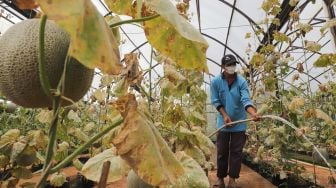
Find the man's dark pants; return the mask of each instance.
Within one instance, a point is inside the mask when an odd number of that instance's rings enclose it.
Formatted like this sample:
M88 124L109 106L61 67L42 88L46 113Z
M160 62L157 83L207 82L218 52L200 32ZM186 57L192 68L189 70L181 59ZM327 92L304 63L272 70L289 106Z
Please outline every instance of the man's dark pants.
M227 132L219 131L217 138L217 177L219 178L223 178L227 176L228 175L232 178L239 178L240 168L241 170L242 155L242 151L246 141L246 137L245 132Z

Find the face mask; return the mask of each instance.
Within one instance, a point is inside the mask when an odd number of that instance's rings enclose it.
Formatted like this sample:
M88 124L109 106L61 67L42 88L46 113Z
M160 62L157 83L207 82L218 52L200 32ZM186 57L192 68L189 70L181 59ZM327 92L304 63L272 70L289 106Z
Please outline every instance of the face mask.
M225 67L225 71L229 74L234 74L236 69L236 66L234 65L232 66Z

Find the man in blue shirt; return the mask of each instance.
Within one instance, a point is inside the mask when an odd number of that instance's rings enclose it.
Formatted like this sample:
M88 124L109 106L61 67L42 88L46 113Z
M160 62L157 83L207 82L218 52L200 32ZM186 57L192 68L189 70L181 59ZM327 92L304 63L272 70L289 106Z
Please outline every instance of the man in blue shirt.
M233 121L243 120L247 118L247 111L255 121L260 120L260 116L257 114L256 109L252 104L249 94L248 85L246 79L236 73L235 74L236 65L238 62L233 55L229 54L224 56L222 59L222 63L223 73L212 80L211 87L211 101L218 111L217 120L217 128ZM247 127L246 123L242 123L224 128L217 134L217 175L218 179L215 185L217 187L224 188L225 186L223 178L229 175L229 180L228 187L236 187L237 185L235 179L239 178L240 168L241 170L242 152L246 139L245 131Z

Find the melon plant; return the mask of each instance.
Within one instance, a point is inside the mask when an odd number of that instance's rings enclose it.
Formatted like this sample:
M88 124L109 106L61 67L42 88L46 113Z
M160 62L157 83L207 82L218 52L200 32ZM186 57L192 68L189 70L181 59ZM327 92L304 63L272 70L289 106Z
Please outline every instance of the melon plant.
M52 107L52 101L44 92L41 86L39 78L38 61L39 47L38 49L39 29L40 19L29 19L16 24L7 30L0 38L0 92L9 100L21 106L31 108L48 107ZM62 74L69 45L70 41L69 35L52 21L47 21L45 29L45 56L46 72L52 89L56 88ZM85 67L74 58L70 58L66 68L64 96L76 102L82 98L90 87L93 77L94 70ZM63 106L71 104L69 102L61 101Z
M132 170L128 173L127 180L127 187L130 188L152 188L154 187L150 185L145 182L138 177L136 173Z

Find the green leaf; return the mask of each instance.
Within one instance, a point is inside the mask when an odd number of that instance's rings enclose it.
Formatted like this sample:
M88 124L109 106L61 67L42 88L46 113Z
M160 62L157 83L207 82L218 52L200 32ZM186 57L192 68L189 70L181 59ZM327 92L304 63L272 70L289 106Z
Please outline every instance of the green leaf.
M317 67L325 67L333 65L336 65L336 54L322 54L316 62L314 62L314 66Z
M109 74L119 74L122 66L119 62L120 58L118 46L110 28L90 0L60 0L56 1L42 0L36 0L38 1L43 12L48 15L48 18L54 20L56 23L70 34L71 40L69 51L69 55L75 58L84 65L92 69L96 67Z
M201 71L208 71L206 60L206 51L208 47L208 43L206 41L202 36L186 19L179 15L176 9L170 1L162 0L147 0L146 2L149 7L153 10L160 15L160 17L144 22L144 28L146 36L150 44L157 50L164 55L170 57L174 61L180 66L187 69L195 69Z
M120 17L117 14L116 16L112 16L114 17L110 16L105 18L107 22L108 25L111 25L116 23L122 21ZM120 42L121 38L120 34L119 27L115 27L111 28L112 30L112 32L116 40L118 46L120 46Z
M123 108L127 109L126 116L124 120L124 124L119 133L113 140L113 144L117 147L117 154L121 156L136 173L141 179L150 184L156 186L161 186L170 184L176 182L177 178L181 176L184 172L182 167L165 141L155 127L154 123L151 121L144 115L137 110L137 103L134 95L128 95L128 100L124 102L127 105Z
M177 152L176 155L177 158L181 163L185 171L185 173L179 178L177 183L172 185L166 186L162 186L165 188L174 188L187 187L208 188L210 187L209 181L204 171L198 163L193 159L189 156L187 155L183 152Z
M130 0L105 0L105 2L109 9L113 11L114 13L123 15L127 15L132 16L132 12L135 12L133 11L132 10L132 1Z
M101 173L103 168L103 165L105 161L109 161L111 162L107 180L107 183L109 183L117 181L124 177L128 172L129 168L125 161L119 156L117 156L113 153L112 149L107 149L101 153L89 159L83 166L81 171L84 176L88 179L97 182L100 180Z

